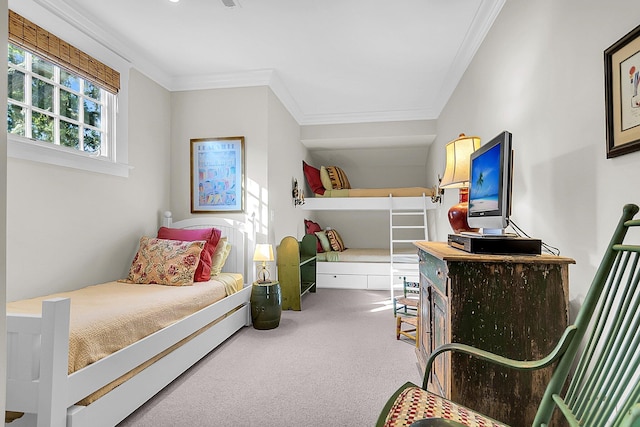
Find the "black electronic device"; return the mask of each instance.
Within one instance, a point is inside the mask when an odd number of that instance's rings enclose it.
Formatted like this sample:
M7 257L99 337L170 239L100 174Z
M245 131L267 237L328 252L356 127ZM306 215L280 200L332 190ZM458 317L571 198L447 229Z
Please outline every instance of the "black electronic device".
M504 131L479 148L470 155L470 178L469 185L467 221L471 229L480 228L483 234L503 234L509 223L511 210L513 163L512 136L510 132Z
M470 253L481 254L520 255L537 255L541 254L542 243L539 239L516 237L500 235L476 236L457 234L449 234L448 239L448 244L453 247Z

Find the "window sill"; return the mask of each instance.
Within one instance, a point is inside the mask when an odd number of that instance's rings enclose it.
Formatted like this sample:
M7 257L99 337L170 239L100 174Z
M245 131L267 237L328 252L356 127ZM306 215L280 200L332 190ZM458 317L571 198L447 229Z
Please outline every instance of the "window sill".
M71 150L67 151L54 147L49 144L30 140L11 134L7 134L7 153L8 157L34 161L49 164L122 177L128 177L131 167L125 164L112 162L107 159L99 158L80 152L76 152Z

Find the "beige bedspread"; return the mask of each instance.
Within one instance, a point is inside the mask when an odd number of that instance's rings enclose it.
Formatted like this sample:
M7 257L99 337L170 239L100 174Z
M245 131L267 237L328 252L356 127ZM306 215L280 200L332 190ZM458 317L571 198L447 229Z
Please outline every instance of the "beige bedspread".
M329 197L333 198L338 197L388 197L390 193L393 197L419 197L424 194L430 197L434 192L433 188L413 187L402 187L398 188L387 188L365 189L339 189L325 190L324 195L315 194L315 197Z
M242 274L223 273L212 280L205 282L197 282L192 286L184 286L144 285L112 282L91 286L78 290L8 303L7 313L17 313L40 314L43 300L55 297L67 297L71 299L69 357L68 372L72 373L173 323L241 289L243 285Z
M390 252L388 248L348 248L343 251L336 251L322 252L317 254L317 261L322 262L352 262L365 263L369 262L376 263L390 263ZM396 249L396 253L402 256L396 258L395 262L416 262L417 256L417 249L413 248Z

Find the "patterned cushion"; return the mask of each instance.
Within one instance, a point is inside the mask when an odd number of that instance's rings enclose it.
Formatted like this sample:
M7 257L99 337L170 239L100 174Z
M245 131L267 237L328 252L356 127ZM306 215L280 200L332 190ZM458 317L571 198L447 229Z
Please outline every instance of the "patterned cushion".
M332 189L350 189L351 187L349 181L345 172L340 168L336 166L327 166L326 169L329 175L330 180L332 185Z
M326 232L327 237L330 243L332 250L337 251L343 251L345 250L345 246L341 237L336 230L332 229L327 229Z
M400 393L389 412L385 421L384 427L403 427L411 425L416 420L427 418L442 418L455 421L467 427L508 427L505 425L434 394L424 390L416 386L408 387Z
M205 241L198 241L188 242L147 237L143 236L140 240L139 249L132 263L127 280L132 283L141 284L156 284L178 286L193 285L195 273Z
M190 229L176 229L164 227L160 227L157 234L157 238L164 239L186 241L198 241L202 240L206 241L205 245L200 255L200 260L195 273L194 282L206 281L210 280L211 273L212 257L221 235L221 230L214 228Z

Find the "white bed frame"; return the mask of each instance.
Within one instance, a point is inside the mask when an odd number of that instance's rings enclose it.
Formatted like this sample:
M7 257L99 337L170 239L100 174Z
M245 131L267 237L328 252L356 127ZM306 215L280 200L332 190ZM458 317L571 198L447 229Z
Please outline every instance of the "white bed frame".
M251 324L250 308L249 304L251 287L245 284L243 290L211 305L194 314L68 376L69 315L70 301L67 297L43 301L42 316L7 314L7 410L24 412L24 416L5 426L12 427L32 426L43 427L112 427L125 418L191 366L240 329ZM233 247L223 271L242 272L246 281L252 279L252 269L245 260L254 239L248 239L245 224L232 220L204 216L172 223L171 214L166 212L162 225L177 228L198 228L214 226L222 230L222 235L227 236ZM236 311L89 405L77 407L77 402L215 320L239 307Z
M357 289L371 289L375 290L390 289L392 299L396 289L401 289L404 277L411 281L418 281L418 269L406 268L406 264L386 262L369 263L365 262L317 262L317 288ZM367 197L307 198L301 207L306 210L315 211L343 211L347 210L386 211L390 212L390 228L392 225L391 211L415 211L435 209L439 204L433 201L430 196L423 195L418 197ZM395 256L391 251L391 242L390 245L390 257ZM416 267L417 265L417 247L416 249ZM394 231L390 230L390 235Z
M416 197L345 197L327 198L321 197L305 198L305 203L300 207L305 210L387 210L393 209L400 210L419 210L424 208L428 210L437 208L438 204L432 201L430 196L420 196Z

